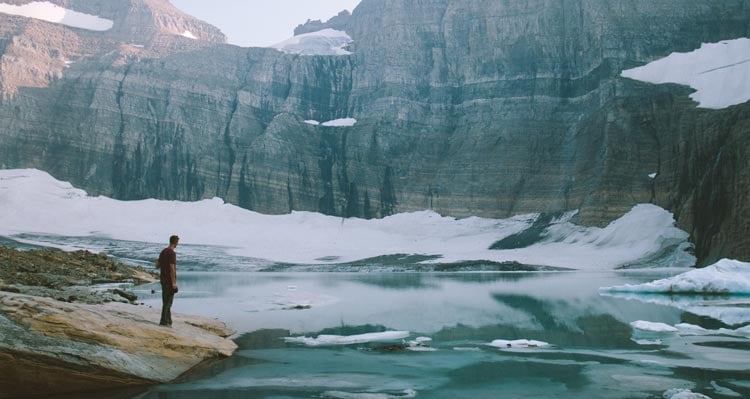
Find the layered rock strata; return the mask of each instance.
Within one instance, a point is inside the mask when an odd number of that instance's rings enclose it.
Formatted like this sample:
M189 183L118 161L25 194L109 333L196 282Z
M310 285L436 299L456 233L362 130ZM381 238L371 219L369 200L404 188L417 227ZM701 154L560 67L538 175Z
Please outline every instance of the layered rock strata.
M697 110L686 88L653 86L620 78L620 71L675 52L692 50L700 44L750 35L750 0L706 3L698 0L640 0L626 4L600 0L538 0L519 2L484 0L364 0L350 16L343 15L331 22L354 38L350 56L294 56L267 49L245 49L216 43L220 37L192 40L176 35L152 20L133 17L140 3L177 21L179 13L155 0L129 1L115 13L100 12L116 20L112 32L84 32L37 21L1 16L4 66L0 72L5 97L0 105L0 167L38 167L87 190L124 199L155 198L191 200L215 196L266 214L305 210L345 216L380 217L399 212L428 209L455 216L505 217L516 213L579 210L582 223L602 225L621 215L637 203L652 202L675 212L679 225L691 233L700 261L750 257L746 226L749 168L746 156L749 111L747 104L720 111ZM322 127L302 123L307 119L323 121L347 117L358 119L354 127ZM65 68L62 59L71 56L77 61ZM314 29L333 27L314 21Z

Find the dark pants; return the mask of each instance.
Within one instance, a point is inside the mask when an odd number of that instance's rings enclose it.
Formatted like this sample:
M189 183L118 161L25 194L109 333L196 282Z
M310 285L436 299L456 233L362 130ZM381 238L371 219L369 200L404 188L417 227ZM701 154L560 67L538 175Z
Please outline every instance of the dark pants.
M169 285L162 285L162 299L163 303L161 316L160 325L172 325L171 311L171 307L173 302L174 294L173 288Z

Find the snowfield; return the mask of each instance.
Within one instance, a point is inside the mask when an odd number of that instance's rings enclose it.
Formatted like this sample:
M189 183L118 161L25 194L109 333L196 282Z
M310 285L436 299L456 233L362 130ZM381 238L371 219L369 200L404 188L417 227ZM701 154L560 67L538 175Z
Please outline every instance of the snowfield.
M314 32L298 35L286 40L269 47L271 47L288 54L294 54L310 56L311 55L348 55L353 54L343 48L352 42L352 38L345 32L332 29L329 28Z
M750 101L750 37L713 43L705 43L697 50L686 53L673 53L666 57L643 66L623 71L622 76L627 78L656 84L671 83L690 86L696 90L690 97L698 103L701 108L721 109Z
M470 261L518 262L523 264L594 270L611 269L667 253L669 267L690 267L696 259L685 252L688 234L674 226L674 219L670 213L653 205L637 205L628 213L604 228L584 227L570 223L573 211L552 221L540 239L523 248L498 250L489 249L495 242L528 229L539 215L533 214L517 216L505 219L443 217L432 211L404 213L373 220L347 219L308 212L294 212L284 215L264 215L229 204L218 198L192 202L154 200L121 201L101 196L94 197L39 170L0 170L0 236L11 236L23 233L46 234L73 237L99 237L160 244L172 234L180 234L183 243L227 247L230 254L293 264L327 264L342 263L388 255L424 255L431 264Z
M112 20L107 19L94 15L87 14L67 9L46 1L35 1L21 5L13 5L4 3L0 3L0 13L32 18L54 23L58 23L66 26L96 31L106 31L112 28L114 23Z

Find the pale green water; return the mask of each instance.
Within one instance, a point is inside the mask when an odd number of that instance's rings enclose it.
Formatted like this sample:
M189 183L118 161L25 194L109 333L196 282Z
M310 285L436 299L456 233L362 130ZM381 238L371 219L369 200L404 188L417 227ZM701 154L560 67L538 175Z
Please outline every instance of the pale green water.
M138 395L123 393L119 397L156 398L393 398L414 396L421 398L659 398L668 388L689 388L716 398L750 396L750 339L717 335L694 337L666 334L634 332L628 323L639 319L670 324L686 322L714 329L727 325L712 318L657 304L600 296L597 288L629 282L650 281L662 275L650 273L430 274L290 274L180 272L180 291L175 302L174 311L220 318L239 331L237 338L240 349L235 356L175 384L154 387ZM410 330L410 340L420 336L431 337L432 352L413 352L393 343L375 343L313 348L284 342L283 337L300 335L315 336L322 334L350 335L385 330ZM493 339L525 339L541 340L552 344L545 348L502 350L486 345ZM661 344L641 345L633 339L661 339ZM145 303L159 308L161 302L154 296L146 295ZM309 309L289 310L295 304L311 305Z
M746 298L711 298L652 296L611 297L599 295L599 287L650 281L665 276L668 271L610 272L420 274L416 273L267 273L247 272L271 265L260 260L229 256L222 247L180 246L179 290L173 311L219 318L238 331L236 340L240 348L234 356L184 378L181 382L136 390L74 395L81 398L135 399L212 398L342 398L347 399L434 398L659 398L669 388L688 388L715 398L750 397L750 338L716 333L700 336L634 331L629 323L637 319L674 325L683 321L710 329L737 328L750 323L750 300ZM104 251L131 262L150 265L159 245L91 237L28 236L33 243ZM309 347L283 341L286 336L351 335L388 330L410 331L409 339L429 337L434 351L411 352L400 342ZM550 343L549 347L507 350L486 345L496 339L532 339ZM147 305L160 307L160 294L149 294L154 286L138 287L138 294Z

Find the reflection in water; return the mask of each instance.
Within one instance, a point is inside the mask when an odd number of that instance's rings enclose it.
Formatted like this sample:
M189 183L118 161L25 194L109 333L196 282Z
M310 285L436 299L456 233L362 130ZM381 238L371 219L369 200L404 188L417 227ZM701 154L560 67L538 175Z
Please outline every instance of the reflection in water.
M207 315L225 320L240 333L235 337L240 348L235 357L192 375L180 383L156 387L139 396L145 398L325 397L334 394L364 399L363 394L378 394L377 398L402 397L413 389L419 398L496 398L581 397L614 398L660 397L669 388L685 388L717 398L719 391L750 395L750 387L741 382L750 379L745 337L689 336L655 333L652 344L639 344L630 323L636 319L673 324L690 321L709 329L718 321L658 303L648 303L598 295L598 287L620 283L653 280L654 273L593 273L447 274L243 273L180 273L181 291L175 303L175 311ZM408 341L423 336L431 338L431 352L412 352L406 343L368 343L331 347L310 347L283 341L286 336L354 335L392 330L412 331ZM550 343L549 347L520 349L494 348L486 345L494 339L532 339ZM142 300L152 306L159 306L158 293L152 296L145 288ZM309 302L310 309L291 310L280 303Z

